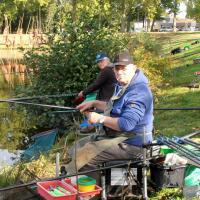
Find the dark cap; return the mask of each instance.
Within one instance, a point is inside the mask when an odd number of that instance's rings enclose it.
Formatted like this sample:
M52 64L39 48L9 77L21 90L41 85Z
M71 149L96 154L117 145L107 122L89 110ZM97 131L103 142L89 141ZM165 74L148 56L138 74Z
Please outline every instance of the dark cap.
M130 52L124 52L117 54L114 59L113 66L120 65L128 65L133 63L133 60L129 53Z
M98 62L105 59L108 59L107 55L104 53L98 53L96 56L96 62Z

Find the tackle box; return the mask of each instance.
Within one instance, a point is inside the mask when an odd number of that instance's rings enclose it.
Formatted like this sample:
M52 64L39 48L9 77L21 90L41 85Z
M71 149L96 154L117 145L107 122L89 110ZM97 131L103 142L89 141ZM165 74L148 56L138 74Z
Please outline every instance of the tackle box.
M62 181L56 180L54 181L38 182L37 185L37 192L46 200L76 200L77 192L77 190L69 184L67 182L63 183ZM67 193L63 192L62 193L64 194L61 196L56 196L51 193L51 190L53 190L57 188L57 187L61 187L63 189L67 191ZM63 190L59 190L61 191Z

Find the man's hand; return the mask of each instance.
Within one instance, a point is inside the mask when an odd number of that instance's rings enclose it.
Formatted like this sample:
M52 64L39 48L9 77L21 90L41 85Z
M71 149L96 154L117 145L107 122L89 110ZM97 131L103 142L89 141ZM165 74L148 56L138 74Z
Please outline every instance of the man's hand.
M90 109L94 107L94 101L90 101L85 103L84 103L77 106L76 108L80 110L80 112L84 112L89 110Z
M98 123L99 123L99 120L103 115L93 112L85 112L84 114L87 116L88 120L91 124Z
M84 95L83 96L83 91L80 91L78 95L78 97L83 97Z

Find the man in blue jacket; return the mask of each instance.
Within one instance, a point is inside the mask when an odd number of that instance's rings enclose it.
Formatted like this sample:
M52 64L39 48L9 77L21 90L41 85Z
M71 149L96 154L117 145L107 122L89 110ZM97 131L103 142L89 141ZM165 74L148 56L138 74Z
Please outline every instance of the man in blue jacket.
M116 85L114 94L108 103L97 100L83 104L79 105L77 108L86 115L90 123L100 123L105 127L105 131L107 135L113 137L117 137L121 134L125 135L126 139L122 142L118 143L107 148L102 151L96 156L89 161L85 166L81 168L81 172L82 171L93 169L103 162L110 160L117 159L136 159L142 156L142 150L141 146L144 144L148 144L152 142L153 116L153 97L150 89L148 85L148 81L146 77L141 70L137 68L137 66L133 64L132 58L128 52L124 52L117 55L114 60L113 66L116 77L119 83ZM104 114L100 114L93 112L88 112L89 109L94 107L100 110L104 110Z

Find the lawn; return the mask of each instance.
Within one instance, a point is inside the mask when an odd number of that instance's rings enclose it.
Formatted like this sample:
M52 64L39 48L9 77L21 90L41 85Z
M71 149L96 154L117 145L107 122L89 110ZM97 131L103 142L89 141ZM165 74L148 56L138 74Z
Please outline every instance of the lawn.
M175 61L173 66L171 69L167 69L166 76L165 78L168 83L168 87L162 89L155 104L155 108L181 108L200 107L199 100L200 93L200 89L191 90L185 86L189 84L194 83L200 83L200 76L196 76L194 73L197 71L200 71L200 64L193 64L193 59L200 58L200 43L195 45L191 45L190 49L186 51L182 51L180 54L171 55L171 59ZM164 134L170 136L176 135L177 136L182 136L190 133L196 130L200 129L200 123L199 125L200 115L199 110L194 111L155 111L155 121L154 125L156 134ZM185 34L181 33L172 33L166 35L164 34L161 38L161 34L155 36L160 41L162 37L163 51L164 54L169 54L170 50L178 46L183 47L187 43L191 43L196 40L200 38L200 33L189 33Z

